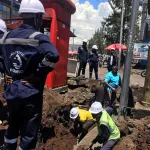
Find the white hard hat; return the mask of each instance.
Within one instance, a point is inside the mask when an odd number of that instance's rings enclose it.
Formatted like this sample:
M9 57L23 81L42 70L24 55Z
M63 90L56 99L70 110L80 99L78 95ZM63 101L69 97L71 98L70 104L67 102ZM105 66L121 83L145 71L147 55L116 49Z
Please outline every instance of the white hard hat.
M98 49L97 45L93 45L92 48L92 49L96 49L97 50Z
M78 117L79 113L78 109L76 108L72 108L70 112L70 118L72 119L76 119Z
M94 102L91 106L89 110L89 112L91 112L93 114L97 114L103 111L103 110L102 106L100 102Z
M19 11L20 14L27 13L41 13L45 14L45 10L43 4L38 0L22 0Z
M87 39L84 39L83 42L87 43L88 42Z
M7 28L5 23L1 18L0 21L0 31L5 32L7 32Z

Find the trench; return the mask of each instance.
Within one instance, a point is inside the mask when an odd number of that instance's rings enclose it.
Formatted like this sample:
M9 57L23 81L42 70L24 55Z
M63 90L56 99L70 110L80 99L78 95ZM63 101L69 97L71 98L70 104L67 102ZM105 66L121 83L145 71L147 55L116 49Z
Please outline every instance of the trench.
M77 145L77 140L76 142L77 137L76 132L73 131L72 128L73 123L71 121L69 115L70 109L74 106L79 105L85 109L89 108L89 103L91 98L90 91L90 86L82 86L78 87L74 87L69 89L68 93L61 95L47 88L45 88L44 95L43 114L40 128L38 136L38 141L36 150L73 150L74 145ZM4 121L4 125L0 125L0 150L2 149L1 147L3 144L4 140L4 134L7 128L7 106L1 95L0 99L2 99L2 103L0 103L0 120ZM142 99L141 89L139 88L133 91L135 97L141 97ZM123 138L128 135L132 135L132 132L128 130L127 129L126 133L124 128L121 132L121 134ZM2 94L2 89L1 92Z

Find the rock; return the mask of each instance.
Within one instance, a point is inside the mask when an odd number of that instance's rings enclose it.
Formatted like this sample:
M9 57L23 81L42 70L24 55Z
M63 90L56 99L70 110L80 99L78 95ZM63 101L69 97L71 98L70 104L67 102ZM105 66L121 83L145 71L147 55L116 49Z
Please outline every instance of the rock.
M89 79L88 79L83 76L79 76L79 77L67 79L69 80L67 82L69 86L84 86L89 83Z
M148 146L147 143L142 143L142 146L141 146L143 150L148 150Z
M146 140L147 144L150 144L150 136L148 136Z
M145 107L143 106L138 102L136 102L135 106L135 110L145 110Z
M128 126L125 120L116 120L115 122L120 131L122 137L123 136L128 135L129 131Z
M118 143L113 149L114 150L136 150L136 146L133 142L129 136L122 138Z
M150 129L150 124L147 125L148 129Z
M134 122L128 122L127 124L130 128L134 128L136 126L132 123Z
M143 118L147 116L150 116L150 111L149 110L145 110L139 109L140 110L132 109L132 114L135 119L139 119Z
M136 89L140 88L139 84L137 83L133 83L135 84L131 84L130 87L134 89Z

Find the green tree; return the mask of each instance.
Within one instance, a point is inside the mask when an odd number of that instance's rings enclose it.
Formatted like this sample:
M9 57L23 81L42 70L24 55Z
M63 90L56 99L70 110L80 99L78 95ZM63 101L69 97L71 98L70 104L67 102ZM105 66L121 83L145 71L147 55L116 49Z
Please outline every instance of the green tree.
M101 53L103 52L106 45L105 44L105 35L104 37L105 33L103 28L100 28L96 30L93 36L89 41L89 42L88 46L90 50L91 50L91 49L93 45L97 45L98 47L98 52Z
M114 5L112 14L107 17L109 18L104 18L103 24L106 35L105 36L107 45L108 44L119 43L120 39L120 31L121 19L122 5L120 0L112 0L113 5ZM130 0L125 0L124 11L123 33L123 37L122 42L125 44L127 44L128 40L129 30L130 21L131 17L132 1ZM138 20L136 26L136 35L135 33L136 41L139 37L139 20L141 13L140 11L139 14Z
M122 7L121 0L112 0L113 6L113 12L106 18L104 18L104 20L101 25L101 27L97 30L95 32L93 36L89 42L89 49L91 48L93 44L94 44L98 45L100 53L101 52L103 52L105 47L106 47L111 44L115 43L119 43L120 41L120 33L121 17ZM131 0L125 0L124 18L123 27L123 36L122 43L126 44L127 46L129 32L129 28L131 16L132 2ZM136 25L136 30L135 34L136 40L138 39L139 35L139 18ZM141 12L139 12L139 17L141 14Z

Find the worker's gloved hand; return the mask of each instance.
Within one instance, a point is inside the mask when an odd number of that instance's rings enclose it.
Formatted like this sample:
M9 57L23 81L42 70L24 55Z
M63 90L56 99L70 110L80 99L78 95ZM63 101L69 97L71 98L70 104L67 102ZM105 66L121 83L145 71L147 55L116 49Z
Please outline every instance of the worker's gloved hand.
M98 142L98 137L97 137L91 142L94 144Z

